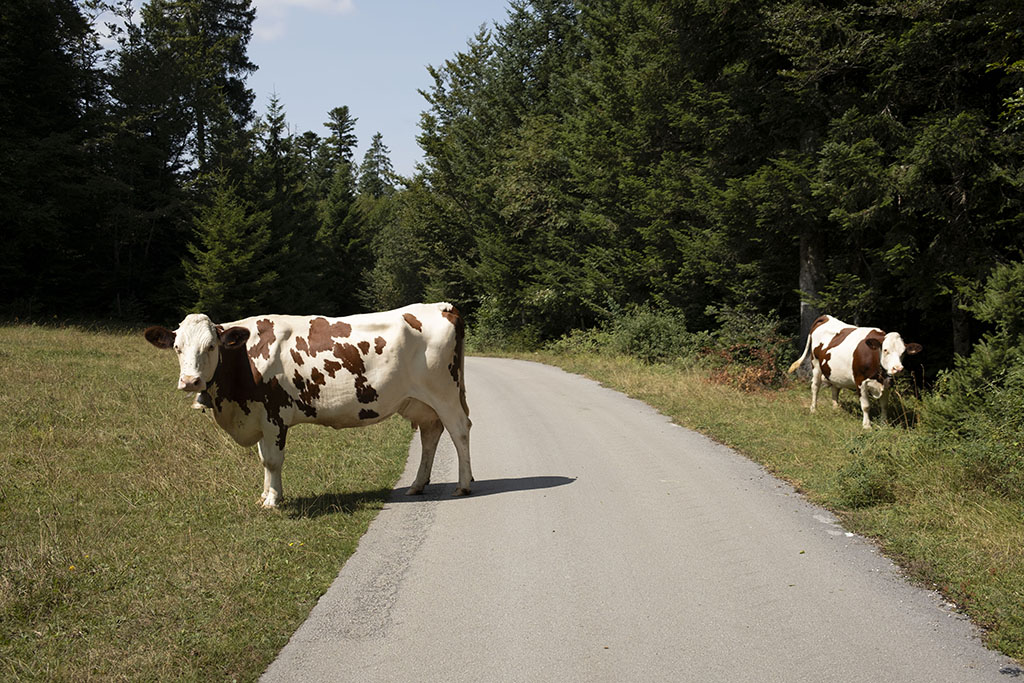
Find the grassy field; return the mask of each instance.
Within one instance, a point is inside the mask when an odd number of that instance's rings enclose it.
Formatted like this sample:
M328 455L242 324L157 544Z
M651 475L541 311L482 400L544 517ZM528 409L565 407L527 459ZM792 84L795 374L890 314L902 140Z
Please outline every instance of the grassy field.
M889 426L862 431L859 408L852 392L844 392L840 411L833 411L827 390L816 414L809 415L809 385L801 381L785 389L750 393L707 381L707 373L663 365L646 365L629 358L590 354L534 354L526 357L584 375L650 404L682 425L700 431L746 455L793 484L810 499L836 512L848 529L876 539L883 550L921 584L939 590L983 628L988 645L1024 662L1024 502L1020 496L1011 498L973 486L950 444L933 442L896 420Z
M255 450L238 447L203 414L189 409L189 398L174 389L178 366L173 354L156 351L138 334L8 325L0 333L0 680L253 680L264 670L325 590L388 495L404 465L411 432L406 422L395 419L367 429L338 431L317 427L298 427L290 433L284 474L286 503L278 512L258 509L263 474Z

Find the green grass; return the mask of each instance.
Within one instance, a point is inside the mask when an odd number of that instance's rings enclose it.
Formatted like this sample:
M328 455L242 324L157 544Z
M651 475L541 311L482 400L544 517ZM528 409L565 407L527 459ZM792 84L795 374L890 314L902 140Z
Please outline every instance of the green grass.
M872 538L916 580L926 587L938 589L983 628L987 644L1020 661L1024 660L1024 495L1011 497L978 485L951 444L924 431L897 424L862 431L859 408L851 392L843 392L842 409L833 411L827 391L815 415L809 414L809 383L799 381L781 390L749 393L708 381L706 372L667 365L649 365L621 356L546 353L524 356L585 375L647 403L681 424L706 434L763 464L768 470L794 484L806 497L836 512L848 529Z
M325 590L388 495L404 465L411 432L405 421L393 420L366 429L337 431L320 427L299 427L290 432L284 475L286 502L278 512L259 509L263 472L254 449L240 448L205 415L190 409L189 398L174 388L178 365L173 355L155 350L138 334L6 325L0 335L0 680L253 680L264 670Z

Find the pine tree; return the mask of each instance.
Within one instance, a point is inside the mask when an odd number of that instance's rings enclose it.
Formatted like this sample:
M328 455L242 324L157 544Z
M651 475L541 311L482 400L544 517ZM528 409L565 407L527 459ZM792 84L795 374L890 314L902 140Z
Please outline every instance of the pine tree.
M275 95L271 99L260 132L261 145L254 164L254 175L259 194L258 204L269 216L271 248L274 253L279 275L279 287L269 295L268 305L275 310L293 313L308 313L319 309L320 302L316 287L320 264L314 246L318 225L314 200L308 191L304 176L304 161L288 132L284 108Z
M326 308L325 312L334 315L343 315L362 311L362 299L360 292L363 286L364 276L371 266L369 244L364 231L362 216L357 205L352 173L348 162L342 162L336 169L326 196L319 205L319 228L316 235L317 251L320 255L321 292Z
M322 151L322 167L324 175L328 182L332 181L339 169L343 168L351 174L353 170L352 164L355 146L359 143L353 131L358 119L350 115L348 106L341 106L333 109L328 113L328 121L323 124L330 131L330 135L324 140Z
M378 199L394 192L393 180L396 176L389 157L389 150L382 140L382 134L378 131L373 137L359 170L358 190L360 194L368 195Z
M279 280L271 258L270 216L267 211L256 211L253 205L239 196L237 187L230 183L225 172L217 172L213 178L210 203L200 208L194 222L194 240L187 246L191 258L183 261L188 286L194 294L195 300L191 310L205 313L217 321L232 320L259 313L267 304L271 292Z
M374 199L368 195L360 195L359 202L368 205L366 220L371 229L372 238L371 242L373 266L366 275L366 283L362 295L366 307L372 310L384 310L396 308L425 299L423 276L427 253L417 223L422 217L417 214L416 203L408 200L415 193L425 192L422 181L414 181L409 188L380 199Z
M0 234L3 240L3 256L0 263L0 311L29 316L59 312L108 314L114 288L107 261L110 243L100 244L96 234L114 193L103 160L107 147L102 137L106 105L101 88L101 75L96 66L97 49L90 25L73 0L5 0L0 13L0 169Z

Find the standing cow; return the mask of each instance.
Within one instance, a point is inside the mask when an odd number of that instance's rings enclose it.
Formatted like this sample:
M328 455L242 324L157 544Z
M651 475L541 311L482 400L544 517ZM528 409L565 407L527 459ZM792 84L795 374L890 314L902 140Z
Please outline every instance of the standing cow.
M287 430L295 424L310 423L342 428L374 424L398 412L420 428L422 451L419 471L408 493L421 493L429 478L438 441L444 429L449 431L457 451L459 464L457 495L469 494L472 477L469 446L470 418L465 396L464 365L464 322L450 303L416 304L392 311L335 318L316 316L262 315L219 325L203 314L189 314L174 332L158 325L144 330L146 340L161 349L175 348L180 366L178 389L190 392L203 392L218 424L241 446L257 445L264 471L263 507L274 508L282 498L282 469Z
M921 345L914 343L906 344L897 332L885 333L876 328L851 326L831 316L823 315L813 322L802 356L788 368L790 373L798 369L810 351L812 355L811 412L815 412L819 387L823 381L832 387L833 406L838 406L838 396L841 388L851 389L859 394L863 417L862 424L865 429L870 429L869 411L870 398L880 399L882 422L886 421L888 398L893 376L903 370L902 357L904 353L912 355L922 351Z

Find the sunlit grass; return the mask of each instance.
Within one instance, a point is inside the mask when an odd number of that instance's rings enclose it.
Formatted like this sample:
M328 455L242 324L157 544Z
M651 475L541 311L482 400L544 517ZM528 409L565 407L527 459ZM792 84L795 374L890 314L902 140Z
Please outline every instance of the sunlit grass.
M277 512L258 509L263 474L254 449L240 448L174 388L177 365L172 355L158 352L136 334L18 326L0 327L0 680L70 680L255 679L275 656L329 584L390 491L404 464L411 432L406 423L395 419L360 431L305 427L291 430L284 473L286 504Z

